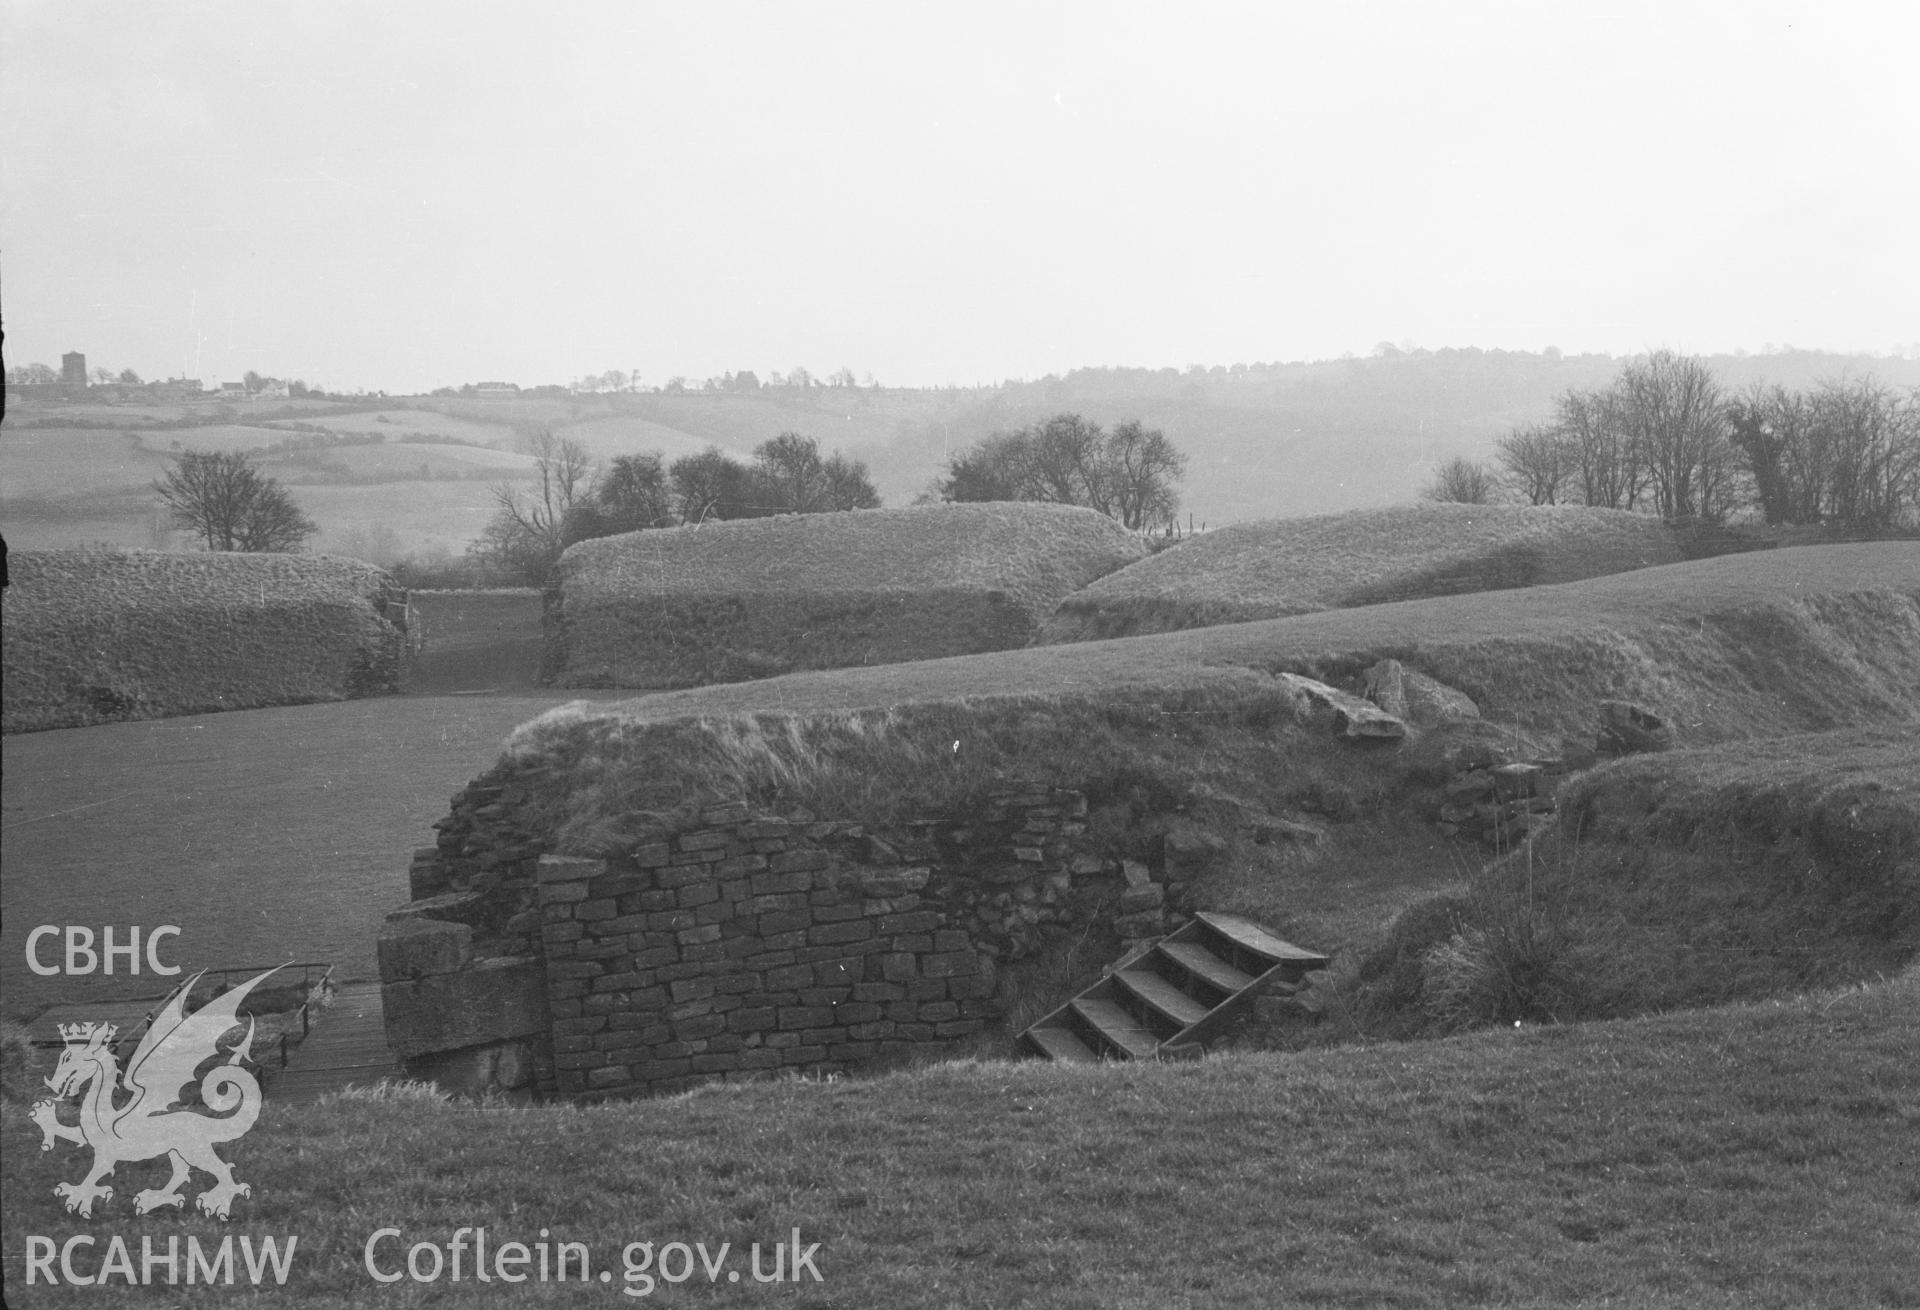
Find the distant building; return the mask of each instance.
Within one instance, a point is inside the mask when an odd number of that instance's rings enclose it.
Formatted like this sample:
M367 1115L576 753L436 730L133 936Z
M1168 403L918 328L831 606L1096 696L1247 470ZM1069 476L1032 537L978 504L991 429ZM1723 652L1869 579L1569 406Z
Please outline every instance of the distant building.
M482 398L512 398L519 395L520 389L517 385L509 382L482 382L473 385L472 395Z
M83 387L88 385L86 357L80 352L68 352L62 356L62 366L61 381L63 385Z
M247 389L244 382L221 382L218 395L223 399L245 399L248 395Z

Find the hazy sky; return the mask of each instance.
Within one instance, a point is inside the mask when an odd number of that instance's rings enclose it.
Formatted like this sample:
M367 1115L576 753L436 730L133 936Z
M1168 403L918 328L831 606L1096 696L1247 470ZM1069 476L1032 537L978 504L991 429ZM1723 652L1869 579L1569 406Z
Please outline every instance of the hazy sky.
M219 381L250 368L343 389L415 390L498 377L533 385L621 367L657 384L672 375L849 367L897 384L990 381L1102 364L1183 365L1365 354L1377 341L1626 352L1664 344L1703 352L1778 343L1880 352L1920 342L1920 3L1816 3L1022 4L113 3L0 0L0 284L9 365L86 351L90 363Z

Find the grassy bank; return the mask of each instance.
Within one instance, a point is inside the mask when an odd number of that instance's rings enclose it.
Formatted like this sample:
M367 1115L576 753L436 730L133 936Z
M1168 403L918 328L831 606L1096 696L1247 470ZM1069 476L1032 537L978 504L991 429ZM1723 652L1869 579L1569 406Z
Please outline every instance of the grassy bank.
M1070 506L992 503L772 517L626 534L580 543L564 555L550 625L549 670L563 686L674 687L766 677L800 669L879 664L1024 646L1063 596L1143 555L1145 546L1105 516Z
M1352 1028L1407 1036L1517 1020L1570 1021L1735 1001L1898 972L1920 955L1920 736L1853 731L1763 740L1617 761L1575 779L1561 793L1558 825L1531 847L1467 878L1465 889L1415 903L1398 918L1381 947L1356 967L1346 987Z
M1308 671L1339 680L1389 654L1468 691L1521 751L1566 734L1590 742L1600 698L1633 697L1675 722L1681 742L1726 740L1847 723L1913 723L1920 714L1920 547L1890 546L1770 553L1764 575L1748 557L1713 560L1560 587L1386 606L1121 641L796 677L556 710L523 726L509 741L508 757L542 764L543 823L563 841L591 845L591 833L629 811L734 799L877 820L959 803L1015 779L1078 787L1101 777L1192 801L1264 771L1241 754L1268 751L1287 734L1308 739L1274 670ZM1361 771L1389 777L1400 754L1372 755ZM1315 736L1315 762L1345 757ZM1272 785L1245 783L1270 797Z
M11 732L330 699L396 690L402 675L402 635L379 613L386 575L359 562L334 557L88 550L15 552L10 557L4 631L4 725Z
M1236 524L1196 538L1102 579L1065 600L1044 628L1043 641L1083 641L1230 623L1423 597L1561 583L1682 560L1680 544L1669 526L1645 515L1575 506L1479 506L1425 503L1310 517Z
M1920 1277L1914 1145L1920 1126L1920 975L1899 982L1772 1003L1565 1028L1512 1028L1439 1042L1140 1066L948 1065L873 1080L737 1085L644 1104L561 1110L457 1109L401 1100L274 1107L229 1155L252 1190L229 1227L171 1213L133 1218L119 1195L109 1222L63 1216L50 1189L82 1168L74 1147L41 1154L38 1133L12 1104L0 1124L9 1303L96 1304L139 1295L113 1286L52 1293L22 1285L25 1235L121 1234L138 1254L141 1235L297 1234L299 1245L287 1286L260 1294L310 1305L482 1303L572 1295L575 1284L373 1283L361 1263L368 1236L386 1226L404 1231L379 1252L390 1268L419 1240L445 1247L456 1227L485 1224L491 1241L577 1240L623 1286L622 1247L633 1241L731 1243L737 1255L800 1229L822 1277L778 1297L750 1281L654 1288L660 1304L1104 1307L1555 1304L1705 1308L1914 1306ZM172 1304L231 1303L237 1290L180 1287ZM123 1166L122 1189L146 1184L147 1166Z

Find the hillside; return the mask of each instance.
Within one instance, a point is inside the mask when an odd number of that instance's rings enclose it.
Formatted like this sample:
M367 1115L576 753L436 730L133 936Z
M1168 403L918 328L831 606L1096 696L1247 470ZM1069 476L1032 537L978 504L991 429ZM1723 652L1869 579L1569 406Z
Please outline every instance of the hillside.
M1043 642L1083 641L1259 619L1403 599L1558 583L1681 560L1678 540L1666 524L1644 515L1574 506L1480 506L1422 503L1328 516L1238 524L1203 534L1107 576L1065 600L1043 630Z
M1412 499L1439 462L1453 455L1488 456L1493 439L1513 423L1540 419L1562 389L1601 385L1619 365L1610 357L1447 349L1388 353L1365 359L1179 369L1092 368L1036 381L931 389L764 387L754 392L653 392L491 399L437 396L177 404L15 402L0 429L0 524L10 541L32 548L108 543L166 548L180 544L152 511L151 480L174 447L260 450L303 434L418 445L447 441L511 452L527 426L546 425L583 441L598 458L657 449L671 458L715 444L738 457L780 432L796 431L867 462L885 504L906 505L942 472L946 457L992 433L1072 410L1106 425L1133 417L1162 429L1189 458L1182 509L1210 526L1382 506ZM492 505L439 477L430 457L428 475L407 477L420 518L402 501L366 505L331 490L356 481L309 470L294 496L322 525L316 548L354 554L386 567L406 555L458 555L483 529ZM1792 352L1706 360L1730 389L1758 381L1805 387L1823 378L1871 373L1890 386L1920 385L1920 360Z

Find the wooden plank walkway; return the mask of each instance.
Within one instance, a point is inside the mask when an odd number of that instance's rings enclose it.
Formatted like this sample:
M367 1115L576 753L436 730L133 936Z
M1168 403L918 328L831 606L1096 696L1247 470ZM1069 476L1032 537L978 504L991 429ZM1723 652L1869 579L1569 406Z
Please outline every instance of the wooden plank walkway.
M317 1012L310 1032L292 1052L287 1067L271 1075L266 1088L268 1099L280 1101L307 1101L352 1085L366 1086L401 1073L386 1043L379 982L358 982L339 986L331 1005Z

